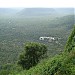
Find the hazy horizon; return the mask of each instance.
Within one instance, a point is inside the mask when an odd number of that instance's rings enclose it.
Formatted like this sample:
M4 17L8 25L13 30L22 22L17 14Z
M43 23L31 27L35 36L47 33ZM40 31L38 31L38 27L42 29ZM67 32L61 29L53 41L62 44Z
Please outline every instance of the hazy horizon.
M35 8L41 7L39 8L44 8L57 7L62 7L60 8L67 7L75 7L74 0L68 0L70 1L61 0L63 1L59 0L0 0L0 9L1 7L5 8L12 7L10 8L15 7L13 8L19 7L32 8L37 7Z

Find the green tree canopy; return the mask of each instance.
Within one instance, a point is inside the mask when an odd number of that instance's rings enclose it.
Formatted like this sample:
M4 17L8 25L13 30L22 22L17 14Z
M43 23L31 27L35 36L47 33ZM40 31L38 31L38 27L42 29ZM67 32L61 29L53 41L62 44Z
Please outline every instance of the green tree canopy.
M40 60L41 59L47 56L47 47L43 44L32 42L28 43L26 43L24 48L24 52L20 55L18 63L20 65L24 68L22 69L29 69L31 67L36 65Z

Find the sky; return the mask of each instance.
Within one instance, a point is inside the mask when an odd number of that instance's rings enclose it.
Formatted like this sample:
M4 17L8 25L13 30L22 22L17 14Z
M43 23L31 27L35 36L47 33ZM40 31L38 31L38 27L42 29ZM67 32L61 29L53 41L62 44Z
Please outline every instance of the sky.
M75 0L0 0L0 8L4 8L13 7L21 7L32 8L36 7L45 8L51 8L49 7L53 8L51 7L57 7L55 8L60 7L74 7L75 9Z

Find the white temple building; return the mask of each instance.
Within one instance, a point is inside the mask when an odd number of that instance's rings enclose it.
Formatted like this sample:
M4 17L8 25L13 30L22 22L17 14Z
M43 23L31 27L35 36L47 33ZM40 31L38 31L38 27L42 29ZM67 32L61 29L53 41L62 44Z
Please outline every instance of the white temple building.
M53 37L40 37L39 40L46 40L47 38L48 42L56 41L55 40L55 38Z

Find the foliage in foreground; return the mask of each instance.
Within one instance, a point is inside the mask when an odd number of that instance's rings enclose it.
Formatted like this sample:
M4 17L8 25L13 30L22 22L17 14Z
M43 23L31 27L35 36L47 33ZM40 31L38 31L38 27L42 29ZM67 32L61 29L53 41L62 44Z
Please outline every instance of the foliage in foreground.
M43 44L32 42L28 43L25 44L24 52L20 55L18 63L20 65L24 68L22 69L28 69L36 65L37 65L37 64L40 60L41 59L47 56L47 47Z
M47 59L49 60L43 62L43 63L38 64L37 66L32 68L29 70L25 70L19 73L20 74L14 74L17 75L75 75L75 52L69 52L71 53L67 53L64 57L64 55L58 55L55 57L51 59Z

